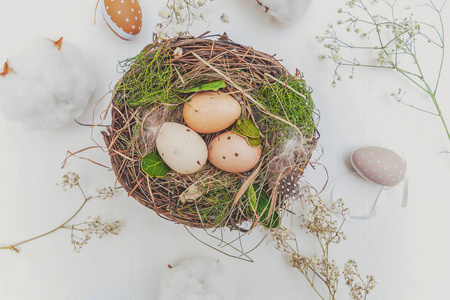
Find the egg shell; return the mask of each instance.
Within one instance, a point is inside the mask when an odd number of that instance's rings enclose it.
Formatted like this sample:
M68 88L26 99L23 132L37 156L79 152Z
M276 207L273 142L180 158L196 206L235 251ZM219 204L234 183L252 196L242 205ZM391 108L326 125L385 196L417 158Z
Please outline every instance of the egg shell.
M366 147L360 148L353 152L351 158L351 162L355 170L364 178L377 184L384 186L394 186L401 182L404 179L406 170L406 163L398 154L391 150L380 147L370 146L372 147Z
M261 146L255 147L250 146L247 142L246 139L230 131L221 134L212 140L209 146L208 160L216 167L227 172L238 173L249 171L257 164L261 156Z
M161 157L170 168L175 171L182 174L191 174L197 172L206 164L208 152L206 144L199 134L187 127L181 124L170 122L163 123L156 139L156 146Z
M195 94L192 99L184 104L183 115L185 121L189 127L198 132L203 133L214 133L225 129L232 125L239 117L241 113L241 106L231 95L215 92L202 92Z
M126 40L130 40L136 37L140 33L142 24L142 14L140 5L138 0L101 0L102 14L107 24L114 33L121 38Z

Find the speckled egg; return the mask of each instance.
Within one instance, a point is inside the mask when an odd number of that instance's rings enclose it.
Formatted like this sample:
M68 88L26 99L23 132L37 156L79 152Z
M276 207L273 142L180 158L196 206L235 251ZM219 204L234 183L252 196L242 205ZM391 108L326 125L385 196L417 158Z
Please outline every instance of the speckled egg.
M209 148L208 159L215 167L228 172L239 173L248 171L255 167L261 157L261 146L253 147L247 143L246 139L230 131L221 134L211 141L208 148Z
M203 133L214 133L225 129L232 125L239 117L241 113L241 106L231 95L215 92L199 92L189 102L184 103L183 116L185 121L189 127L198 132Z
M142 24L142 14L140 5L138 0L101 0L102 14L107 24L114 33L121 38L126 40L130 40L136 37L140 33Z
M394 186L401 182L404 179L406 170L406 163L398 154L391 150L380 147L370 146L372 147L366 147L360 148L354 151L351 157L351 162L355 170L364 178L377 184L385 186Z
M206 144L200 136L193 130L181 124L170 122L163 123L156 139L156 146L161 157L170 168L175 171L182 174L191 174L197 172L206 164L208 153Z

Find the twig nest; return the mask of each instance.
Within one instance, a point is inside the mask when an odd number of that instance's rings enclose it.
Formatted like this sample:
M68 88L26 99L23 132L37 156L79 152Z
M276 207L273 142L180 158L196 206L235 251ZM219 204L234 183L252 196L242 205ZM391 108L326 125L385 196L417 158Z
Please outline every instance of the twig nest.
M61 39L55 42L44 38L34 40L24 48L10 56L0 79L0 104L7 118L21 122L29 129L54 129L65 125L79 117L85 109L95 89L95 78L78 47Z
M152 209L164 218L193 227L205 228L229 226L235 228L242 222L253 220L267 227L277 227L280 223L281 210L288 205L289 197L298 195L290 190L283 193L280 183L286 183L286 177L294 183L302 175L316 144L316 112L311 96L311 89L307 86L300 73L292 75L274 58L251 48L232 42L225 35L215 40L204 38L183 37L153 42L134 58L124 61L125 74L116 86L113 98L111 126L103 134L111 157L112 167L119 181L128 193L142 204ZM167 123L177 129L172 132L167 131ZM203 156L208 151L208 160ZM156 136L156 147L152 144ZM166 139L164 146L160 139Z

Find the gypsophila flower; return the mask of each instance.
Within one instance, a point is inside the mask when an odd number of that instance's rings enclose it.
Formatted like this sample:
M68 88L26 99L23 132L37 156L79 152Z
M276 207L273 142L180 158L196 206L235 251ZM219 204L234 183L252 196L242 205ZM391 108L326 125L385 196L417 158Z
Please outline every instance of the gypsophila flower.
M413 86L428 94L432 110L426 109L402 101L398 102L415 109L434 115L439 118L448 139L450 142L450 126L447 126L445 115L437 98L443 68L445 48L445 36L442 12L448 1L441 1L429 0L429 3L421 8L417 6L418 10L425 10L434 14L434 18L430 20L420 20L412 13L405 17L398 17L404 13L403 8L399 13L398 5L399 1L359 0L346 1L347 9L339 10L339 20L336 28L330 27L325 31L324 37L329 43L323 45L331 52L326 58L337 64L331 86L335 86L340 77L339 72L344 68L349 67L353 76L356 67L375 69L389 69L393 70L413 84ZM424 62L420 51L437 54L435 63ZM384 9L372 8L369 4L384 4ZM353 44L355 37L358 41L365 40L359 45ZM425 77L424 74L438 74L433 77ZM339 52L336 47L342 47L344 51ZM405 9L412 9L409 4ZM422 13L418 16L428 16Z
M170 17L169 12L168 14L167 10L164 9L164 10L159 11L159 16L163 19L169 19Z
M333 54L332 58L333 60L333 61L337 63L341 61L341 56L337 54Z
M229 16L225 13L224 12L221 16L221 20L226 23L228 23L230 20Z
M67 188L72 188L79 185L79 181L80 177L77 173L71 172L67 172L62 178L62 182L57 185L61 186L66 192Z
M184 28L181 24L177 24L174 28L174 32L178 35L182 34L184 30Z
M171 36L178 36L189 32L189 28L193 25L193 23L200 20L204 22L205 14L201 11L208 1L209 0L167 0L165 8L159 12L159 16L162 20L155 29L155 32L158 37L163 37L168 38Z
M75 251L79 252L82 247L92 238L92 235L96 235L101 238L103 235L112 234L116 235L120 232L122 224L120 221L102 223L100 215L91 221L89 216L84 223L69 224L81 211L88 201L92 201L92 199L97 198L105 199L114 196L115 190L109 187L110 188L97 189L98 195L96 196L87 196L79 183L80 176L77 173L69 172L63 176L62 183L58 184L66 190L66 187L71 188L77 185L84 199L81 205L69 219L61 225L45 233L18 243L4 247L0 247L0 249L7 249L19 252L18 246L40 238L42 238L55 232L61 229L66 229L71 230L71 241Z
M181 57L183 55L183 51L182 48L178 47L174 50L174 57L177 58Z
M69 229L72 231L71 240L75 251L79 253L83 246L87 244L90 239L94 236L101 238L106 235L112 234L117 235L120 233L122 225L122 221L108 222L102 222L101 218L102 217L98 216L91 220L89 216L85 222L78 224L64 227L65 229ZM79 236L81 232L82 236Z
M366 280L363 280L362 276L358 273L357 264L354 260L349 260L345 265L343 273L346 281L346 285L350 288L349 294L350 298L356 300L362 300L366 299L366 295L370 293L375 287L376 283L374 276L370 275L366 275Z
M348 210L341 199L330 203L325 203L319 196L316 191L308 185L300 184L299 186L300 196L308 210L301 217L301 227L305 229L307 233L312 234L316 237L322 251L320 256L313 255L307 256L301 253L294 233L286 227L281 226L270 230L272 240L276 249L289 255L289 263L303 275L311 286L315 287L315 280L321 280L326 285L328 293L328 297L320 293L318 289L314 288L315 292L323 299L329 299L336 300L336 295L341 274L338 266L335 261L329 258L329 247L330 243L338 243L344 238L344 234L341 229L349 214ZM360 290L370 292L375 286L374 281L372 276L367 276L368 280L366 285L352 285L348 282L353 294L357 294ZM350 274L348 265L346 265L344 272ZM335 218L336 215L340 216L341 220L339 224Z
M100 189L96 189L98 196L97 197L101 199L105 200L109 198L111 198L115 195L116 191L116 190L111 187L107 187Z
M320 36L316 37L316 40L319 42L323 42L324 41L324 37L320 37L322 36L318 37Z

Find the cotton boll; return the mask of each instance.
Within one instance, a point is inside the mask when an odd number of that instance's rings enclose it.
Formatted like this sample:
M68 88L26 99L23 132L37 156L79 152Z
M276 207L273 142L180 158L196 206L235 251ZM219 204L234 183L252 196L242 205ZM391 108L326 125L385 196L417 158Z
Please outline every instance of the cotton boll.
M48 39L41 38L34 41L15 53L7 60L12 71L0 78L0 104L5 110L6 116L11 119L21 121L28 127L35 129L53 129L65 125L82 114L95 88L95 79L89 67L83 58L80 50L75 46L67 42L63 42L60 49L56 47L54 42ZM22 91L17 91L19 85Z
M58 126L62 123L67 121L67 116L70 107L57 105L57 101L50 91L39 81L28 78L24 78L16 74L11 73L0 79L0 103L6 116L10 119L22 122L25 126L30 128L49 129Z
M212 259L200 258L187 260L180 265L168 270L162 279L160 286L159 300L231 300L236 299L233 294L233 289L228 278L224 274L217 261Z
M279 23L287 24L291 23L301 17L307 9L313 0L257 0L261 5L269 9L266 11L275 18Z
M79 109L79 113L77 117L82 113L88 102L92 94L95 89L95 77L90 67L86 62L80 50L75 45L68 43L64 43L61 49L61 54L63 58L68 64L72 70L72 72L74 79L74 91L72 104Z

